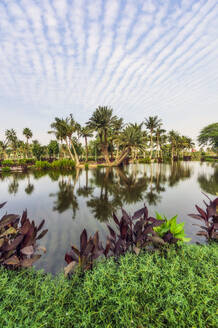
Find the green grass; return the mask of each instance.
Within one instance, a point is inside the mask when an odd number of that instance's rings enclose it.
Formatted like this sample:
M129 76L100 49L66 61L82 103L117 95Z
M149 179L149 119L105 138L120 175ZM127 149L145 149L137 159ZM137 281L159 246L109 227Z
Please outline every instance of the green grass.
M62 274L55 277L31 270L27 271L15 272L0 269L0 327L32 328L47 327L57 327L116 328L129 327L141 328L182 327L186 328L217 327L216 314L217 304L216 300L217 292L216 282L218 249L216 244L208 246L187 245L177 252L173 249L167 255L151 254L145 253L138 256L131 254L121 257L118 265L112 258L104 262L99 263L92 272L88 272L82 277L76 274L69 280L65 279Z

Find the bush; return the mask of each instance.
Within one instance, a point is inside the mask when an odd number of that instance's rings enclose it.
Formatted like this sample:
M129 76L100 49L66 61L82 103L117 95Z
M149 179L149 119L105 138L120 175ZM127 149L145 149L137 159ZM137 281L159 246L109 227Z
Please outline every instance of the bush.
M147 164L151 163L151 161L149 157L145 157L147 158L141 158L137 161L141 164L146 164L149 163Z
M46 234L48 230L43 230L40 234L39 232L45 223L44 219L37 228L34 221L30 221L27 216L27 211L23 211L22 217L16 214L5 214L0 220L0 264L8 268L13 269L17 269L23 267L29 267L33 265L33 263L39 259L41 255L40 254L36 254L37 250L37 240L42 238ZM6 204L4 203L0 204L0 209Z
M51 164L49 162L45 161L37 161L35 162L35 166L37 169L41 169L45 170L51 168Z
M84 166L85 170L88 170L89 168L89 164L87 163L86 162Z
M68 328L75 327L98 328L106 327L111 328L138 328L147 327L151 328L216 327L217 289L217 266L218 250L217 245L213 244L209 246L186 245L178 252L173 248L164 256L158 253L143 253L138 256L131 254L127 254L120 258L119 264L112 258L97 265L92 272L86 272L82 278L76 273L71 280L64 279L62 274L56 277L32 270L16 272L0 269L0 327L43 327L52 328L61 327Z
M35 164L35 159L31 158L26 158L28 159L25 159L26 164L33 165Z
M2 166L11 167L17 164L16 163L16 162L12 160L6 160L2 161Z
M63 159L61 160L56 160L52 162L51 166L53 169L66 170L71 170L75 168L75 162L73 160L69 159Z
M2 172L7 173L7 172L11 172L11 168L7 166L3 167L2 168Z

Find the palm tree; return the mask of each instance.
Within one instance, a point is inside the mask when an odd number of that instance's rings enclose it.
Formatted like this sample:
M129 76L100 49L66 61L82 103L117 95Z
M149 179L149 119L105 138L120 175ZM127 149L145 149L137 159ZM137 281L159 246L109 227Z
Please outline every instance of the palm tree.
M146 138L142 130L142 125L143 123L139 124L139 125L135 123L136 124L129 124L117 138L119 143L123 150L122 151L120 155L115 161L115 165L120 165L125 159L129 154L131 152L137 150L144 150Z
M156 146L156 152L157 156L155 157L159 158L160 145L161 137L166 131L166 130L160 128L160 126L158 126L155 132Z
M146 128L150 131L150 159L152 159L153 149L153 136L154 130L162 125L161 121L162 120L157 117L159 116L149 116L149 118L147 119L145 119L145 124Z
M79 133L81 137L82 136L85 140L85 144L86 154L86 162L88 162L88 143L87 139L88 137L92 137L93 135L92 130L87 126L83 127L80 127Z
M74 133L78 132L78 128L79 129L78 125L73 118L73 117L71 113L68 118L62 119L56 117L54 122L50 125L53 130L47 132L50 133L54 133L57 139L65 142L69 153L71 158L76 161L76 166L80 165L79 164L79 159L77 153L75 149L74 143L72 139ZM71 151L71 146L73 150L73 154Z
M6 140L4 141L0 141L0 149L2 150L3 158L4 159L6 159L6 151L8 144Z
M17 144L18 140L17 138L16 131L13 129L7 129L5 133L6 138L6 142L11 145L12 148L14 153L14 157L16 157Z
M109 129L113 128L113 127L117 121L118 120L116 116L113 116L113 109L106 106L99 106L94 112L91 117L87 123L87 126L91 129L97 131L98 135L99 135L102 152L106 161L109 166L111 164L110 163L108 151L108 133Z
M28 145L29 147L28 142L30 138L32 138L33 135L31 129L27 128L24 128L23 130L23 134L26 138L27 150L27 156L28 154L28 149L29 151L28 147L29 149Z
M177 149L177 141L179 136L178 132L177 132L173 130L171 130L170 132L169 130L168 137L168 141L170 142L171 148L171 160L173 161L176 149Z

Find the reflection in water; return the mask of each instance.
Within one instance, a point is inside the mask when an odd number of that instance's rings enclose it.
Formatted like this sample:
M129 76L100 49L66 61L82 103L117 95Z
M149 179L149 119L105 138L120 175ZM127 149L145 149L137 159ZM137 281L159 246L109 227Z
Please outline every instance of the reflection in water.
M72 175L65 176L61 175L61 179L58 184L59 188L58 192L54 194L50 194L51 197L56 197L56 201L55 199L54 204L53 210L62 213L71 208L73 211L73 218L75 218L76 212L79 208L79 205L74 190L79 177L80 171L78 168Z
M217 195L215 194L218 193L218 166L216 163L214 167L214 172L211 174L202 173L198 176L198 180L200 187L204 192L209 193L213 195Z
M72 218L75 218L79 205L77 197L88 198L86 207L90 208L94 217L100 221L107 221L118 208L125 207L126 204L133 204L145 200L150 205L155 205L161 201L161 195L165 190L165 186L173 187L181 180L189 178L192 174L192 170L187 163L176 162L172 165L155 164L147 166L143 165L135 165L122 168L99 168L95 170L85 170L85 184L77 186L79 177L82 171L78 169L71 173L65 173L57 171L35 171L31 174L17 173L6 177L2 175L0 178L3 180L7 177L9 182L8 187L8 193L15 195L19 189L19 180L27 179L27 184L24 190L27 195L31 195L34 190L34 185L30 180L30 176L34 177L34 181L43 178L41 177L49 176L51 180L58 182L58 191L48 195L55 198L54 203L53 210L62 213L71 208L73 212ZM211 190L211 182L213 182L214 188L217 181L217 168L216 173L208 179L203 176L199 176L199 182L204 190Z
M30 178L33 177L35 181L43 177L49 176L51 180L58 182L58 191L49 195L55 198L54 203L53 210L62 213L69 209L73 210L73 218L75 218L79 205L77 197L81 197L87 200L86 204L91 210L95 218L101 221L107 221L118 208L125 207L126 204L133 204L145 200L148 205L157 205L161 200L161 194L165 192L167 187L173 187L181 181L192 177L193 171L188 162L176 162L171 165L156 164L150 165L139 165L127 166L123 168L99 168L95 170L86 170L84 174L85 176L85 183L81 187L79 180L82 170L77 169L72 173L62 173L58 171L35 171L32 173L17 173L9 175L0 175L2 181L8 180L8 193L15 195L19 190L19 180L26 179L27 183L24 190L27 195L31 195L34 190L34 185ZM209 175L203 172L198 177L198 181L202 190L208 193L215 195L217 191L218 179L218 166L214 164L214 172Z
M195 241L200 239L194 235L198 228L192 225L193 221L186 215L193 210L193 205L201 199L201 189L207 193L212 194L217 193L218 177L218 167L207 163L191 162L177 162L173 164L138 164L126 166L122 168L103 168L84 170L79 170L69 173L54 171L35 171L30 173L0 174L0 193L3 197L2 202L8 200L8 210L12 212L21 212L25 207L38 223L42 218L46 219L46 226L48 233L43 241L43 245L47 248L47 253L37 263L37 268L43 268L47 271L59 272L64 264L64 255L72 243L79 244L79 237L84 227L91 234L98 230L101 236L102 240L106 240L107 232L107 227L105 223L111 219L113 211L118 213L121 207L132 213L146 203L152 216L156 210L168 217L178 214L179 222L185 222L186 233Z

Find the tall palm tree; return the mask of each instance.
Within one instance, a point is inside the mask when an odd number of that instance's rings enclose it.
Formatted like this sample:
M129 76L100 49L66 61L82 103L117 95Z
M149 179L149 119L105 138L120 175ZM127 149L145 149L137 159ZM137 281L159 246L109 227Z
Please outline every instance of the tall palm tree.
M87 123L87 125L90 129L94 130L98 133L100 140L101 147L103 155L108 165L110 165L110 161L108 151L108 133L109 129L113 128L114 125L117 120L117 116L113 116L113 109L106 106L99 106L94 112L91 117Z
M12 147L14 153L14 157L16 157L17 145L18 139L16 133L17 132L13 129L7 129L5 133L6 138L6 142Z
M160 145L161 137L166 131L166 130L160 128L162 127L158 126L155 132L156 146L156 154L157 156L155 157L159 158L160 149Z
M85 141L86 157L86 162L88 162L88 142L87 140L88 138L93 136L93 133L91 129L87 126L83 127L80 127L79 133L81 137L82 136L83 137Z
M122 151L120 155L115 161L115 165L120 165L125 159L129 154L131 152L137 150L144 150L146 138L142 130L142 124L138 124L134 123L136 124L129 124L118 137L118 139L119 143L123 150Z
M177 149L177 141L179 136L178 132L177 132L173 130L171 130L170 132L169 130L168 136L168 140L170 144L171 148L171 160L173 161L175 153Z
M0 149L2 150L3 158L4 159L6 159L6 152L8 144L6 140L4 141L0 141Z
M23 134L26 138L27 150L27 154L28 156L29 146L29 142L28 144L29 140L30 139L31 139L33 135L31 129L27 128L24 128L23 130Z
M154 130L162 125L162 123L161 119L158 118L158 116L149 116L149 118L147 119L145 119L145 124L146 128L150 131L150 159L152 159L153 149L153 136Z

